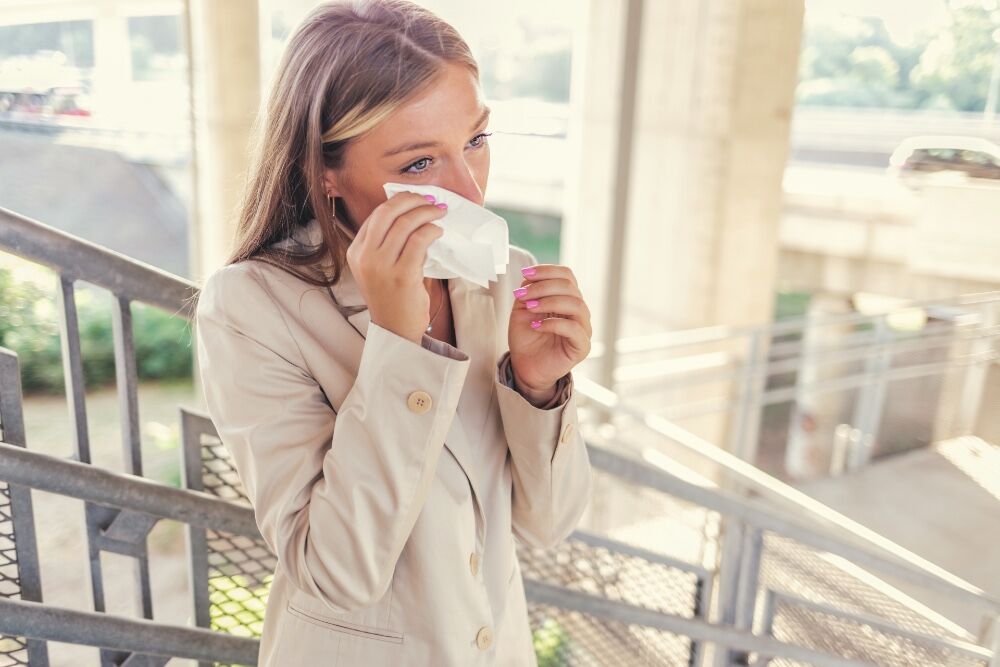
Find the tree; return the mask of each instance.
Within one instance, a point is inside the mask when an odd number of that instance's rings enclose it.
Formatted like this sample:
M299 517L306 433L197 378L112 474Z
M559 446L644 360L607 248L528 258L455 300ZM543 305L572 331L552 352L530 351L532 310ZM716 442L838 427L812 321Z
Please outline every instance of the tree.
M998 45L994 37L1000 29L1000 8L998 0L946 0L949 19L942 30L918 35L910 44L899 44L893 41L880 17L811 18L807 13L797 95L798 104L806 105L983 111Z
M999 45L994 38L994 33L1000 29L1000 11L989 3L949 0L950 23L947 27L931 40L910 76L913 87L921 93L922 101L948 99L954 109L965 111L982 111L985 107L989 83Z

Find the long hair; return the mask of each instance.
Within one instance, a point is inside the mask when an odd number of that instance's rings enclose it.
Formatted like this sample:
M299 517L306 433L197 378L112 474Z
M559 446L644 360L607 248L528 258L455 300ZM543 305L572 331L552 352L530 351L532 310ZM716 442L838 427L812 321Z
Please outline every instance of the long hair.
M254 122L251 164L241 198L235 240L226 265L252 258L271 263L316 286L336 284L346 263L346 250L357 229L346 224L347 214L342 199L335 198L331 207L324 185L324 168L342 168L345 150L352 141L384 120L404 103L428 89L447 62L465 65L479 78L479 68L466 42L453 27L430 11L406 0L334 0L317 5L290 35L271 84L266 106ZM318 221L325 243L314 251L305 253L271 246L314 218ZM328 272L317 267L328 251L332 262Z

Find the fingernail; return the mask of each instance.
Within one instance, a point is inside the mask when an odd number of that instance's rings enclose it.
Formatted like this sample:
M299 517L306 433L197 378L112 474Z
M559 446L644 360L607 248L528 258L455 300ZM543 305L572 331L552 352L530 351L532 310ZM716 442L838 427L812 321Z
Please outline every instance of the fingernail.
M538 329L541 325L541 321L539 320L534 320L536 321L531 321L530 326L534 329Z
M448 207L447 203L441 202L442 203L437 203L436 206L437 207L441 209L447 209Z
M537 307L540 301L536 300L528 300L526 303L525 301L526 307L531 308Z
M536 271L536 269L532 267L526 267L521 270L522 274L522 275L526 277L535 275Z
M431 203L435 203L436 199L433 195L427 194L428 195L424 195L425 200L426 200Z
M526 295L527 291L527 287L522 287L514 290L513 289L513 294L514 294L516 298L520 298Z

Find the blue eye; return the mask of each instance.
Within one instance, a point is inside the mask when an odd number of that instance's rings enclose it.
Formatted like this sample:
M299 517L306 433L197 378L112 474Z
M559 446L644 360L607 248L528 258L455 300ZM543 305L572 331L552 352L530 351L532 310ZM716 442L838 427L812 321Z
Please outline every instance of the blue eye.
M422 158L415 162L408 167L403 170L402 173L419 173L425 169L419 169L416 171L410 171L412 168L421 163L429 161L429 158Z
M412 171L413 168L422 163L431 161L431 158L424 157L411 164L399 172L402 174L418 174L426 171L426 165L422 168ZM485 139L493 134L491 133L482 133L478 134L470 140L470 148L480 148L488 143ZM472 143L478 141L478 143Z
M482 138L483 141L481 141L473 147L478 147L482 145L485 141L486 137L492 136L492 132L490 133L481 133L475 136L471 141Z

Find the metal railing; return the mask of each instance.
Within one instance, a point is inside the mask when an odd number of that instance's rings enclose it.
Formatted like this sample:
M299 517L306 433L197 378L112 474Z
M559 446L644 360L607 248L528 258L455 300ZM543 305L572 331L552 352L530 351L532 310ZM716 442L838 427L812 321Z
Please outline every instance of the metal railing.
M906 302L880 314L831 314L796 317L763 326L741 327L718 326L619 339L614 346L616 364L614 388L606 388L591 383L595 399L612 389L616 399L639 407L651 396L659 407L643 411L675 423L712 414L735 420L726 449L753 463L760 435L760 415L764 408L804 397L858 391L850 418L865 443L877 439L888 385L896 381L938 377L949 371L963 370L962 386L953 391L956 414L949 428L954 435L968 434L978 410L986 368L1000 360L1000 291L942 299ZM900 331L892 322L902 313L925 313L929 321L916 332ZM834 377L817 379L799 377L789 386L769 386L776 377L807 368L814 376L826 373ZM898 356L920 353L945 358L896 366L889 363ZM714 383L723 387L718 395L689 400L683 394ZM585 363L597 363L611 351L597 342ZM657 393L670 391L673 397L666 408L657 399ZM829 330L831 341L811 340Z
M184 490L143 479L140 461L130 303L140 300L190 320L197 291L191 283L0 208L0 248L55 270L67 391L77 447L72 460L27 450L23 426L20 378L14 353L0 348L0 485L12 501L35 489L82 500L85 504L95 609L92 613L54 607L42 601L31 505L19 501L6 506L10 567L0 570L0 632L12 648L3 655L14 664L47 665L46 641L101 646L101 665L122 664L128 659L163 665L171 657L185 657L206 663L254 664L263 602L274 560L261 539L245 496L208 417L181 409ZM834 666L874 664L874 656L850 656L841 645L822 645L816 635L830 635L829 626L816 626L821 632L796 635L789 630L787 608L862 623L870 612L803 598L820 585L842 587L861 578L822 559L836 557L865 568L898 576L962 597L995 618L999 603L968 586L900 560L877 546L860 547L823 528L813 527L794 514L724 489L701 486L587 438L595 473L631 491L643 490L695 506L725 522L721 537L705 535L722 555L710 567L580 529L555 550L541 551L518 546L536 644L551 648L564 664L744 664L759 657ZM73 283L80 279L115 294L115 345L126 452L124 473L103 469L90 463ZM196 628L153 622L148 570L140 569L139 601L142 619L108 614L103 607L99 551L112 551L145 563L147 534L164 517L188 525ZM891 618L878 620L888 636L905 637L924 651L948 651L981 665L996 657L996 651L963 640L901 605ZM773 578L795 574L799 561L814 564L809 586L783 591ZM733 474L758 487L764 481L784 493L773 481L733 464ZM607 400L607 392L592 388L591 400ZM754 609L770 604L766 624Z

